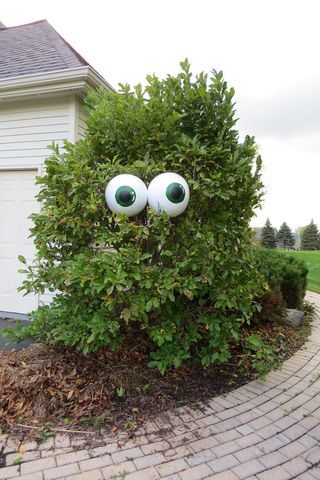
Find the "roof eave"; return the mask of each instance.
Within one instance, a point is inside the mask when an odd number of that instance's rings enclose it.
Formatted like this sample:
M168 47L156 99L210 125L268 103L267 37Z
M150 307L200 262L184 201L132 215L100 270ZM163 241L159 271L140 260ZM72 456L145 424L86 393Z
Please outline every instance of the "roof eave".
M111 85L107 82L90 66L84 66L76 68L36 74L19 76L0 80L0 102L5 101L25 98L33 96L49 96L57 94L71 93L83 95L87 94L90 89L96 89L101 86L111 91L115 91Z

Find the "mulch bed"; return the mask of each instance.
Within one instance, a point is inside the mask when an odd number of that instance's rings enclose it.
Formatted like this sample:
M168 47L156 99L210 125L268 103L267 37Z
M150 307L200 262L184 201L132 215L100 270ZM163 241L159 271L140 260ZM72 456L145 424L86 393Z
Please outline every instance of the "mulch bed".
M123 429L130 435L147 419L173 407L196 404L207 400L214 396L226 393L257 377L257 373L249 365L244 372L239 366L242 352L240 343L231 346L231 359L226 364L204 368L190 361L179 368L168 370L164 376L146 366L148 359L148 346L141 341L133 339L127 345L123 345L115 352L105 349L87 356L69 349L56 349L40 344L34 344L21 351L0 351L0 427L3 432L19 434L23 433L34 434L36 430L28 429L24 426L50 429L54 427L69 430L87 431L102 428L113 433ZM248 327L242 331L243 337L257 332L267 341L274 340L279 357L286 358L292 355L305 341L310 332L310 324L306 320L300 329L296 330L284 324L278 323Z

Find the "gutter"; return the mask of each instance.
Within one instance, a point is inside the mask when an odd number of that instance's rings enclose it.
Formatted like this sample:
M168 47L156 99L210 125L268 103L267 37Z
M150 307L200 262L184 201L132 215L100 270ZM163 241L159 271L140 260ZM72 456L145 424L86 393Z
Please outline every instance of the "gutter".
M113 93L117 91L107 82L90 66L85 66L72 69L67 69L37 74L19 76L6 79L0 81L0 102L34 96L52 95L56 94L71 93L79 94L85 96L90 89L96 89L102 86Z

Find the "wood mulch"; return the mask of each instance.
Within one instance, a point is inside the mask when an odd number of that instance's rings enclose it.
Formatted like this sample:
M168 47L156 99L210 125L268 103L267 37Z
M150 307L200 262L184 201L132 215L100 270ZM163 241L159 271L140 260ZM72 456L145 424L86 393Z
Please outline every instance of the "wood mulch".
M100 428L111 433L124 430L133 435L136 428L149 418L173 407L196 404L225 393L238 387L258 376L249 363L245 369L238 366L243 354L243 340L231 346L231 359L223 365L204 368L200 365L190 361L179 368L168 370L164 376L147 367L148 355L148 345L136 339L132 339L115 352L105 349L87 356L66 348L58 349L39 344L34 344L20 351L0 351L0 427L3 433L21 434L21 432L33 435L41 429L54 429L99 432ZM310 332L310 322L305 321L299 331L281 323L271 323L263 325L253 325L242 330L242 338L257 332L268 342L274 342L277 354L282 359L287 358L303 345Z

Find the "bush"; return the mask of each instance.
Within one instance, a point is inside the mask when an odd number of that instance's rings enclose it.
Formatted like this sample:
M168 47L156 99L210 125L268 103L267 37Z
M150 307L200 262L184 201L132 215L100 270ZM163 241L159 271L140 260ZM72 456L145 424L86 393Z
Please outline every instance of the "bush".
M308 268L304 262L289 255L275 251L271 251L268 249L260 249L255 249L255 263L259 271L263 276L268 285L268 288L274 296L281 294L284 306L288 308L302 308L304 296L306 291Z
M42 292L47 288L58 292L50 306L42 306L33 314L34 320L25 333L42 341L61 342L87 353L105 346L114 347L129 334L147 338L151 346L151 364L164 372L168 366L178 366L193 355L205 365L225 361L228 357L228 341L237 336L240 325L251 318L257 307L253 299L261 293L261 287L251 261L249 220L260 200L260 160L253 137L246 137L243 143L239 142L234 116L233 89L228 89L221 73L214 73L210 79L203 72L193 80L187 61L181 63L182 71L176 77L168 76L164 81L149 75L146 88L121 86L121 93L111 93L104 90L91 94L87 101L89 109L88 132L85 139L74 144L65 143L65 151L53 146L53 154L45 163L46 175L38 179L41 189L38 198L42 205L41 213L33 215L34 226L32 233L37 249L37 261L27 268L28 277L23 286L25 291ZM191 189L190 205L182 215L173 219L154 213L147 209L135 218L112 214L105 205L104 188L112 177L121 173L130 173L138 176L148 184L158 173L172 171L183 175Z
M277 356L276 352L275 343L274 341L267 343L261 338L260 334L252 334L244 338L244 345L243 352L240 357L239 366L243 372L247 372L250 368L250 365L263 379L271 369L279 368L281 361L281 357Z
M272 290L265 293L259 298L259 302L261 306L261 310L257 314L254 319L260 323L268 323L274 321L278 321L282 319L284 314L284 303L281 291L276 291Z

